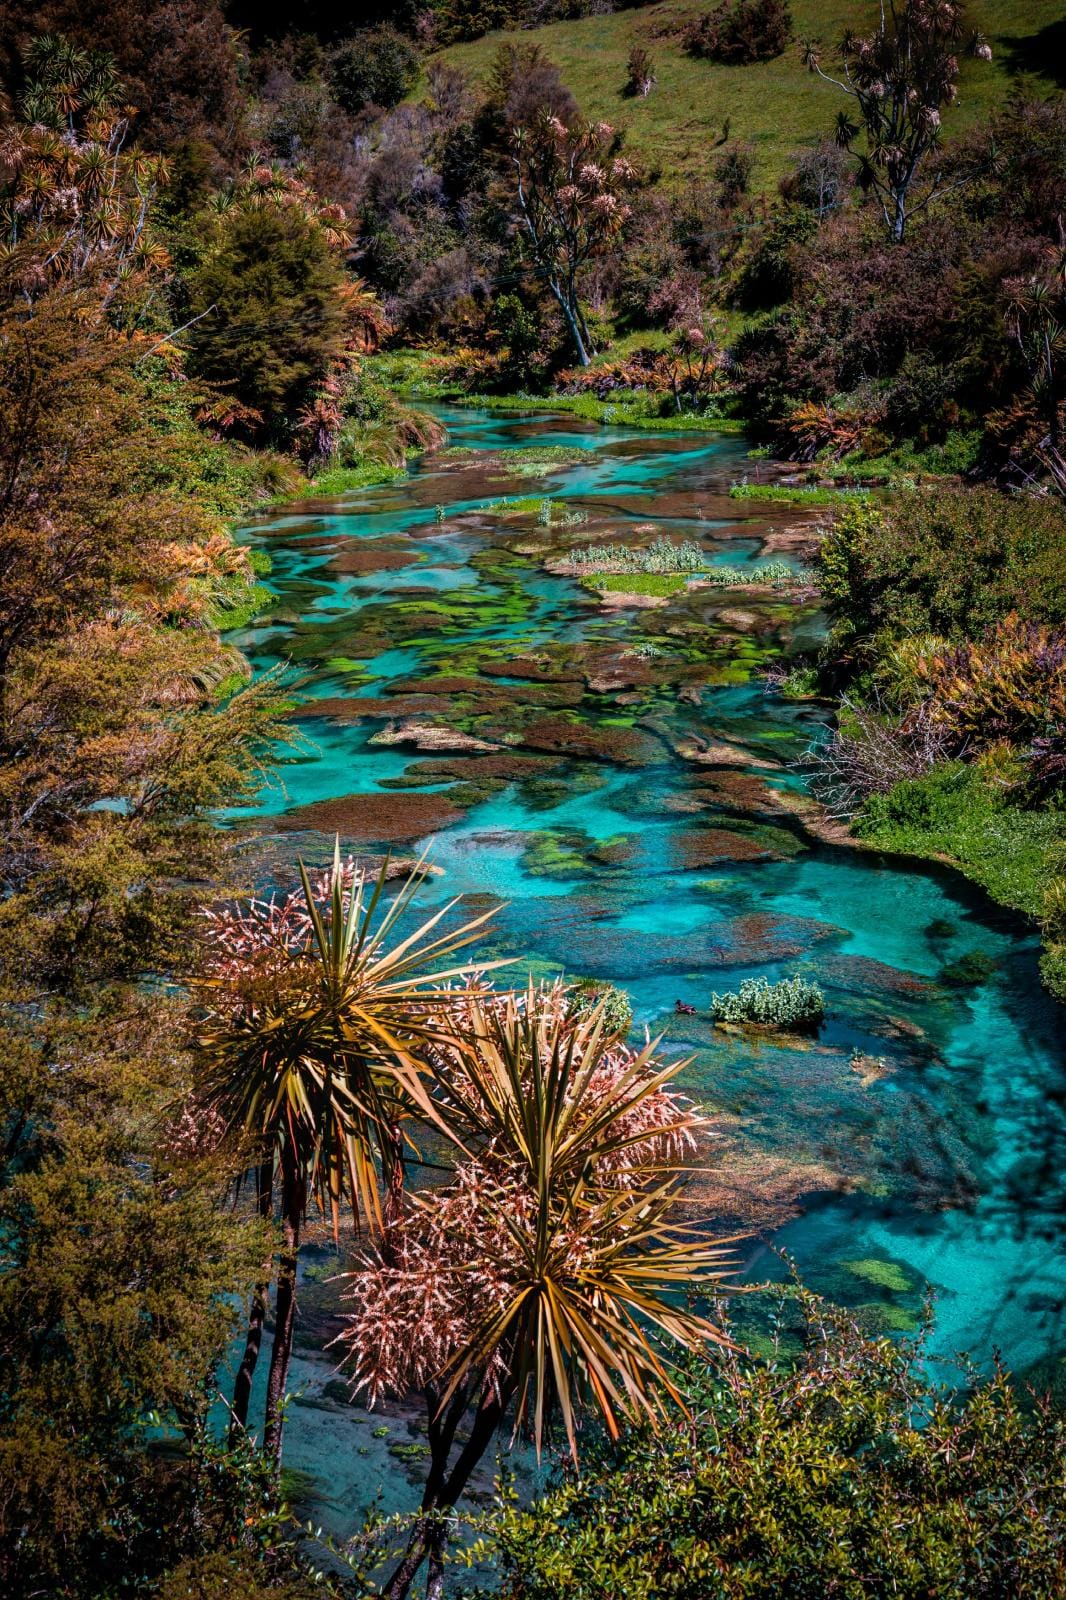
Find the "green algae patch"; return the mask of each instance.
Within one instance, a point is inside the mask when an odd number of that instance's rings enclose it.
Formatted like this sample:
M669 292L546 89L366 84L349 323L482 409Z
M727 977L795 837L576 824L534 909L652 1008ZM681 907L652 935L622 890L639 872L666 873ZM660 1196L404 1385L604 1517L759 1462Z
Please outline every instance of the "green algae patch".
M686 870L712 866L723 861L778 861L792 859L807 848L803 841L790 831L744 818L720 818L711 826L698 826L679 830L672 839L672 854L678 866Z
M864 1303L853 1308L851 1313L861 1328L873 1335L893 1333L910 1333L915 1331L920 1323L918 1313L888 1302L879 1301Z
M865 1258L841 1262L841 1267L853 1277L873 1286L897 1294L912 1293L917 1286L896 1262L880 1258Z
M661 747L635 728L607 727L602 724L584 722L576 717L557 715L534 717L517 732L517 740L526 748L588 759L595 759L626 765L643 765L662 756Z
M529 835L522 862L524 870L532 876L553 879L567 879L591 876L600 867L621 865L631 859L633 852L632 842L628 835L619 835L603 840L594 839L581 829L542 830Z
M359 576L380 572L402 569L419 563L424 559L418 552L406 549L388 540L361 540L350 542L333 554L327 563L327 569L335 574Z
M582 587L590 590L646 597L668 598L687 588L687 580L683 574L657 574L625 573L592 575L582 579Z

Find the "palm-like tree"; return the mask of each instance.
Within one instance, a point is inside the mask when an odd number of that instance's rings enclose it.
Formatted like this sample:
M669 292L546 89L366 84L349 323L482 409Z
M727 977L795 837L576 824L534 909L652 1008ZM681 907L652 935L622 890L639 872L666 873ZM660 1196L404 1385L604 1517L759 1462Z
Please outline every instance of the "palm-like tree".
M408 933L399 927L425 874L423 858L390 902L383 903L388 863L373 882L342 861L337 848L332 868L315 880L300 866L301 889L285 898L212 917L211 959L199 989L205 1010L198 1041L200 1060L199 1100L206 1111L255 1152L258 1205L262 1214L271 1215L277 1188L283 1230L263 1447L276 1465L280 1460L284 1396L291 1352L296 1303L296 1271L302 1224L311 1199L331 1215L336 1233L342 1204L350 1207L356 1222L380 1229L383 1219L379 1173L394 1210L404 1174L401 1122L411 1104L422 1100L414 1057L431 1044L442 1050L449 1045L450 980L471 974L470 965L436 967L478 937L491 912L440 932L453 900ZM234 1389L233 1430L243 1431L267 1307L268 1275L253 1296L246 1350Z
M431 1459L421 1510L405 1555L383 1591L386 1600L404 1597L428 1556L430 1597L441 1593L445 1521L506 1414L532 1434L539 1452L552 1414L560 1419L574 1457L578 1412L589 1407L615 1435L623 1419L656 1418L683 1403L671 1375L667 1345L696 1348L724 1338L713 1324L683 1303L684 1292L718 1282L728 1266L723 1240L710 1243L676 1221L685 1183L680 1161L696 1146L704 1121L667 1082L679 1068L657 1066L652 1047L633 1052L604 1029L602 1006L585 1018L572 1015L561 987L517 996L470 999L458 1039L428 1052L435 1115L461 1152L451 1183L427 1196L414 1196L385 1253L368 1250L352 1281L356 1308L344 1335L354 1366L354 1384L371 1398L421 1386L428 1400ZM459 1423L473 1406L469 1437L451 1461Z

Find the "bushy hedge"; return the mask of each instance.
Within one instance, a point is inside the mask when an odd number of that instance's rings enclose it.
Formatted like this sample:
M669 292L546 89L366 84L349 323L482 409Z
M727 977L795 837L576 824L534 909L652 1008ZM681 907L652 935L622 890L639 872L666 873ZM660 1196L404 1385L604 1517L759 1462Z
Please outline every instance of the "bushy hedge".
M855 633L935 634L950 638L973 638L1014 610L1031 621L1051 623L1066 621L1066 506L1046 496L1004 495L991 489L942 488L904 492L883 507L853 503L846 506L823 542L819 559L821 587L833 619Z
M771 59L783 53L792 38L793 24L787 0L724 0L715 10L692 23L686 33L686 48L690 54L715 60L728 65L743 65Z

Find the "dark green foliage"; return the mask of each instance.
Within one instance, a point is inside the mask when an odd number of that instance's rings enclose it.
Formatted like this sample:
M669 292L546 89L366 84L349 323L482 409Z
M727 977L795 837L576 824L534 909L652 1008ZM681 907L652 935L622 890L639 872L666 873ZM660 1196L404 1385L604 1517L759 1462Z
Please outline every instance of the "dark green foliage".
M1062 1418L1040 1404L1026 1412L1003 1372L958 1396L934 1389L924 1373L920 1343L868 1338L845 1316L802 1294L797 1348L786 1344L766 1366L743 1354L686 1372L692 1421L677 1431L633 1433L584 1462L581 1480L570 1476L530 1510L506 1510L494 1524L508 1600L732 1600L930 1600L1000 1600L1007 1595L1056 1600L1066 1579L1061 1488L1066 1437Z
M823 994L818 984L797 975L772 984L764 977L742 980L738 990L724 993L713 992L711 999L711 1015L717 1021L740 1023L747 1022L776 1027L809 1026L820 1021L825 1009Z
M735 66L772 59L783 53L792 38L793 24L787 0L723 0L714 10L691 24L686 34L686 47L691 54Z
M963 988L982 986L995 971L996 963L986 952L978 949L967 952L952 962L945 964L938 976L938 981L946 986Z
M179 1005L136 998L73 1017L57 1005L27 1007L8 983L0 1121L5 1141L0 1210L0 1582L6 1594L96 1595L121 1582L134 1588L186 1550L200 1548L219 1532L218 1517L256 1515L264 1486L237 1461L216 1460L202 1435L212 1376L234 1327L233 1297L248 1285L263 1250L262 1236L217 1206L221 1169L205 1151L204 1133L179 1118L174 1104L188 1080L173 1037L183 1024Z
M846 507L823 542L819 562L822 588L833 619L850 632L867 636L883 630L892 635L933 633L951 638L975 637L1014 610L1034 621L1057 623L1066 619L1066 508L1051 498L1022 495L1008 497L991 490L940 489L900 494L881 509L859 505Z
M386 25L357 32L336 48L330 57L328 71L330 84L337 102L350 114L360 113L368 106L389 108L397 104L415 83L419 69L419 54L412 41L392 27Z
M558 349L559 343L550 312L531 294L504 293L495 297L492 307L491 330L501 346L502 376L507 386L522 389L543 384L553 352Z
M798 281L794 247L809 241L817 230L817 219L814 213L804 207L791 207L779 213L756 236L754 246L745 257L739 271L735 293L738 304L746 310L761 310L775 306L790 298Z
M188 333L191 368L197 375L215 383L259 415L269 436L284 438L288 422L324 370L344 350L344 311L338 294L344 275L341 261L319 225L297 208L237 204L217 215L204 216L202 253L186 276L191 313L202 318Z

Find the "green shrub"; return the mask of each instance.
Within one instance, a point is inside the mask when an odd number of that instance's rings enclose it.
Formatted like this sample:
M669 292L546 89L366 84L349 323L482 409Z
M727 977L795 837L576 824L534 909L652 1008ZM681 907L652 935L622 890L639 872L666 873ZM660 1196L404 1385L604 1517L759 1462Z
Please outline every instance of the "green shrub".
M804 574L796 572L786 562L769 562L757 567L717 566L708 568L701 576L714 586L728 587L750 585L775 585L799 581Z
M344 354L346 333L341 290L344 280L343 261L320 224L294 206L282 209L241 202L203 216L197 259L185 275L190 311L197 319L187 334L190 372L215 384L260 415L266 435L285 439L289 421L313 384Z
M711 1013L715 1021L750 1022L773 1026L784 1026L815 1023L824 1015L824 996L818 985L797 975L772 984L764 977L743 980L738 991L724 993L712 992Z
M1041 954L1040 969L1042 981L1050 993L1061 1001L1066 1002L1066 943L1053 943Z
M677 543L661 536L644 548L636 548L621 544L605 544L578 548L571 552L570 559L575 565L601 568L620 567L627 571L646 573L683 573L701 571L706 563L706 555L698 543L690 540Z
M800 700L814 697L819 694L820 682L818 670L812 666L796 666L787 671L772 685L779 697L789 700Z
M628 1033L632 1024L633 1014L632 1005L628 992L619 987L593 978L582 978L577 981L570 1005L571 1014L579 1017L588 1015L602 1002L604 1007L603 1019L604 1025L609 1031L624 1035Z
M723 0L714 10L692 22L686 30L685 47L690 54L730 65L739 66L770 60L783 53L792 38L793 24L787 0Z
M328 77L335 98L345 110L354 115L371 105L386 109L398 104L416 81L419 70L419 53L412 41L392 27L385 25L377 28L357 31L334 50L329 60Z
M626 1431L617 1445L582 1443L582 1473L564 1472L549 1493L529 1507L511 1506L495 1517L492 1530L505 1600L825 1600L1006 1600L1007 1595L1050 1600L1062 1594L1063 1520L1061 1485L1066 1464L1066 1432L1055 1410L1026 1408L1003 1371L950 1392L933 1386L920 1339L878 1337L863 1331L862 1321L801 1294L770 1309L771 1326L786 1334L780 1345L763 1335L768 1360L725 1351L678 1374L690 1415L683 1427Z
M819 558L820 584L831 616L851 632L865 636L885 631L893 635L935 634L950 638L975 638L1013 611L1029 621L1052 623L1066 621L1066 506L1048 497L1003 494L990 489L941 488L904 492L882 507L848 503L822 544Z

